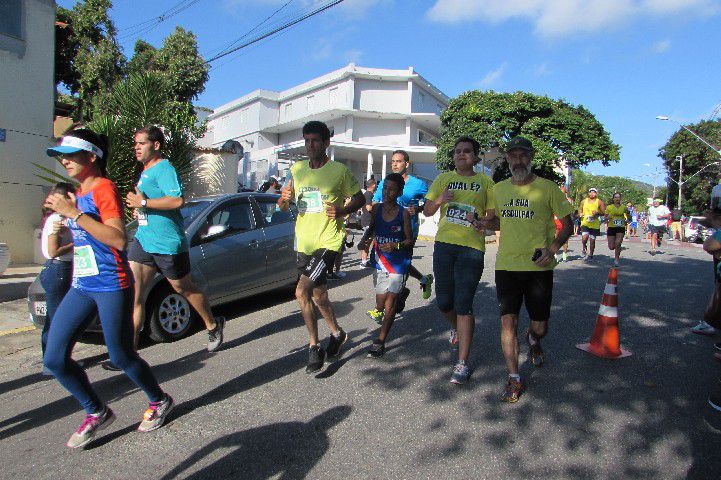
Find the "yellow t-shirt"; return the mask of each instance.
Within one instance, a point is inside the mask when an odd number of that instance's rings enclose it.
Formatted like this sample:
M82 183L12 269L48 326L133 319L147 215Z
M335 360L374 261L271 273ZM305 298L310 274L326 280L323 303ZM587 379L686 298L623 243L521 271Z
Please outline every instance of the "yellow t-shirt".
M345 228L343 218L330 219L326 214L324 202L328 202L340 206L344 206L344 199L360 192L359 184L345 165L335 161L329 161L320 168L314 169L310 168L308 159L295 163L291 168L291 173L298 212L295 231L296 251L310 255L318 249L326 249L339 252L345 237Z
M608 227L611 228L625 227L629 213L627 207L624 205L620 205L617 207L613 204L611 204L606 206L605 212L608 217Z
M496 215L500 218L500 242L496 262L496 270L519 271L536 271L551 270L558 264L555 260L545 267L538 267L531 259L536 249L549 247L555 238L555 225L552 217L556 215L559 219L571 214L574 209L558 186L549 180L538 177L529 184L520 186L513 184L510 179L497 183L494 188L495 206Z
M591 198L587 198L583 201L582 210L582 220L581 225L587 227L596 229L600 229L600 200L598 197L594 200L589 199Z
M480 218L484 216L487 209L493 208L493 181L486 175L479 173L466 177L454 172L443 172L435 179L426 195L427 199L433 201L441 196L446 187L455 195L453 201L445 204L441 207L439 225L435 240L441 242L473 248L485 252L485 239L483 235L475 230L471 223L467 220L467 214L477 213Z

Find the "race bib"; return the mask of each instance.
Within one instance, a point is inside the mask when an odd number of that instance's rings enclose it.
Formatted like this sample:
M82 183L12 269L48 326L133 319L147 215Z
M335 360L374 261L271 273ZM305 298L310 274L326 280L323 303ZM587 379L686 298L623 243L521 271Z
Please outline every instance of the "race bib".
M468 221L468 214L474 214L474 206L452 202L448 204L446 212L446 222L468 227L471 227L471 222Z
M619 227L623 227L623 220L617 219L613 221L614 226Z
M323 212L323 205L321 192L317 188L315 189L303 191L298 200L297 203L298 210L300 214L311 213L319 213Z
M94 276L98 275L99 273L94 252L90 245L74 247L73 264L73 273L75 278Z
M145 209L137 209L137 215L138 225L141 226L147 226L148 224L148 217L147 213Z

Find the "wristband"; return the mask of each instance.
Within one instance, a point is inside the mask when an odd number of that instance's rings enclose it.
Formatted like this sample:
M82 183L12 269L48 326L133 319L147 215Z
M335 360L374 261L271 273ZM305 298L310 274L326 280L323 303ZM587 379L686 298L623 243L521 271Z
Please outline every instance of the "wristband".
M78 219L83 215L84 215L84 211L83 213L82 211L78 213L72 220L75 222L77 222Z
M400 250L401 248L401 242L398 242L397 245L397 250Z

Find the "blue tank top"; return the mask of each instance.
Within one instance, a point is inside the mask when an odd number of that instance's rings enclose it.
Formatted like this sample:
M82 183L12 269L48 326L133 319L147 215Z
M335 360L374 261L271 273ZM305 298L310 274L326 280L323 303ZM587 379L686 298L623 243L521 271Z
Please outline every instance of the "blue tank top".
M383 219L383 208L381 204L376 211L375 221L374 225L375 235L371 257L371 261L375 264L376 269L392 274L407 274L411 263L410 252L405 249L397 250L387 253L380 250L380 245L392 242L401 242L405 240L403 225L404 225L403 218L404 209L400 206L398 214L392 221L388 222Z

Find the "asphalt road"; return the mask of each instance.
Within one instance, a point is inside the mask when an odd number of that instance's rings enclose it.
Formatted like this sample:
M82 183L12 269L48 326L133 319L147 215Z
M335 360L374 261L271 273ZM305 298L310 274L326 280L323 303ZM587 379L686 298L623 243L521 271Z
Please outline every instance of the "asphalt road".
M63 444L84 416L76 403L55 381L39 375L39 351L36 332L0 338L16 346L4 349L0 362L0 478L199 478L349 478L599 478L721 478L721 433L711 427L717 419L706 408L707 391L718 383L721 366L711 359L713 338L699 337L689 331L701 315L712 288L710 258L699 248L669 246L662 255L650 257L647 243L629 242L619 274L619 291L622 343L634 356L617 360L598 359L574 348L590 337L611 260L604 246L590 265L578 261L578 240L572 240L572 261L558 267L550 334L544 342L547 364L538 370L525 362L521 370L529 388L515 406L498 401L506 373L499 342L499 320L493 285L494 245L488 249L486 269L474 300L478 321L471 358L475 371L468 386L449 384L454 357L447 342L447 327L433 302L424 302L415 288L402 317L396 322L384 359L365 358L376 325L364 316L373 298L370 271L356 270L356 256L346 260L349 276L330 290L341 323L351 336L344 355L318 375L304 374L307 337L295 302L287 291L225 306L218 310L229 318L224 350L208 355L202 333L172 344L151 345L141 352L178 406L166 427L144 435L134 431L147 405L145 398L123 374L103 371L97 362L105 357L102 345L79 345L75 357L89 359L88 373L101 395L114 408L118 420L85 451L70 451ZM424 273L430 270L432 243L421 243L416 263Z

